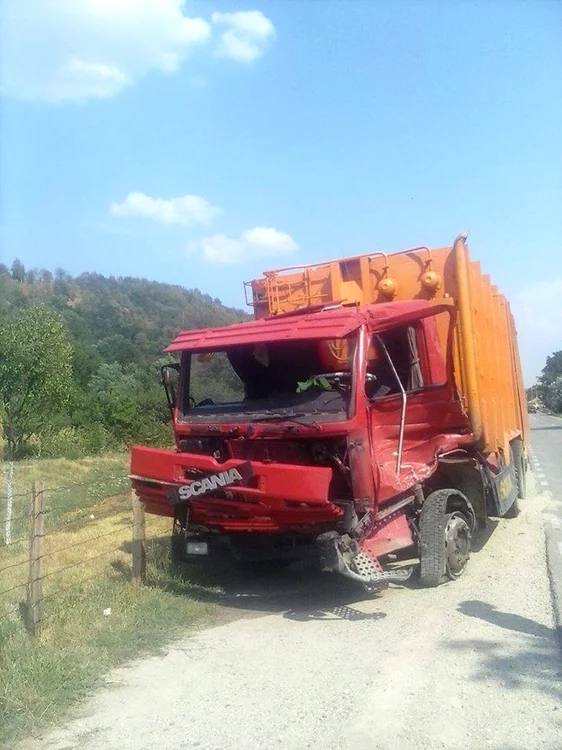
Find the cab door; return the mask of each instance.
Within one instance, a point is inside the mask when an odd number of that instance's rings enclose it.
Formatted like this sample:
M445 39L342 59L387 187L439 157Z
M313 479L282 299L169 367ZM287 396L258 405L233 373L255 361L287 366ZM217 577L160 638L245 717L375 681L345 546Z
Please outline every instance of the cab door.
M449 365L451 319L447 312L439 312L371 335L368 353L365 384L375 484L379 503L404 491L428 477L434 471L439 453L456 448L459 443L459 435L470 430L468 418L462 407L453 382L452 369Z

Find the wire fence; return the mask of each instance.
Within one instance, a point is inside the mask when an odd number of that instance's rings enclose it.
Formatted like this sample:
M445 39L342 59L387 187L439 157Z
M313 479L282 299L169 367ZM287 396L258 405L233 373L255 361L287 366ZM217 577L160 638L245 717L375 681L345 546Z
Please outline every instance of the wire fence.
M3 533L0 545L0 621L22 622L32 634L38 632L45 614L45 604L99 578L106 578L124 563L131 572L130 578L137 585L145 576L144 542L145 538L144 510L131 488L126 473L45 488L42 482L34 481L27 492L12 493L12 473L10 473L9 494L0 495L0 506L3 518Z

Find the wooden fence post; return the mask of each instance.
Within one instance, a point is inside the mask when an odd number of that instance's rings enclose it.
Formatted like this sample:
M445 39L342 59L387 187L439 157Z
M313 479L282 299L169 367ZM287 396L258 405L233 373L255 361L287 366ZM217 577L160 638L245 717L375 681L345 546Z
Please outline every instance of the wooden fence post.
M138 587L144 581L146 568L145 539L145 513L144 506L139 499L135 491L132 489L133 525L132 552L132 581L134 585Z
M33 483L32 491L31 524L29 554L29 571L27 608L29 621L29 628L34 635L40 630L43 614L42 567L43 546L45 533L44 528L44 490L42 482L37 481Z

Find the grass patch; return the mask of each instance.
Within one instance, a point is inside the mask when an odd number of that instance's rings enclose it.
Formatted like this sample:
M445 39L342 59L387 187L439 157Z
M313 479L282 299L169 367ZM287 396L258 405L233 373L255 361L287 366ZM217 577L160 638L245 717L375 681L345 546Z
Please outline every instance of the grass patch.
M93 457L76 460L62 459L18 461L14 463L13 490L13 510L12 539L16 540L27 536L31 489L34 481L38 480L43 482L46 514L45 521L47 531L59 528L62 524L85 516L89 507L102 499L120 495L128 491L129 483L127 476L129 468L129 453L118 453L99 457ZM4 507L5 497L5 485L0 490L0 506Z
M33 640L24 628L28 544L0 547L0 590L14 589L1 597L0 610L0 746L11 747L21 737L39 732L50 723L61 720L75 704L100 684L109 669L127 660L155 650L174 639L202 617L210 616L217 593L212 585L191 584L185 570L180 573L168 561L171 520L147 515L147 585L136 590L130 583L131 517L129 492L106 496L102 490L90 491L85 486L72 490L72 503L54 505L45 541L44 558L44 620L40 634ZM63 498L61 487L71 483L84 483L88 477L99 480L106 493L114 489L107 478L126 469L124 455L102 459L32 461L17 465L18 488L29 484L36 474L51 488L51 498ZM111 615L102 614L110 607Z

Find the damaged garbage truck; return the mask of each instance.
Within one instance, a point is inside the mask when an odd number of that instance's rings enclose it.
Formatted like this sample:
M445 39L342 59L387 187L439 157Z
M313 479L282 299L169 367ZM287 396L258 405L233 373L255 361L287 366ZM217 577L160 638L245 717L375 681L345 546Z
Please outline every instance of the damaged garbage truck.
M130 481L148 512L173 518L172 552L175 559L200 557L226 547L237 560L263 567L279 566L310 557L325 571L336 571L373 588L383 582L405 580L415 569L423 586L433 586L461 575L467 566L474 530L485 527L489 517L515 517L525 496L527 412L514 324L507 300L475 261L470 261L464 233L451 246L433 249L423 246L391 254L380 252L271 271L245 285L255 319L234 325L181 332L166 349L180 361L163 368L162 376L173 419L175 450L133 446ZM194 382L212 385L218 361L232 386L228 401L194 396Z

